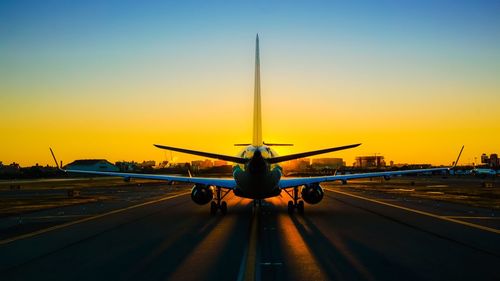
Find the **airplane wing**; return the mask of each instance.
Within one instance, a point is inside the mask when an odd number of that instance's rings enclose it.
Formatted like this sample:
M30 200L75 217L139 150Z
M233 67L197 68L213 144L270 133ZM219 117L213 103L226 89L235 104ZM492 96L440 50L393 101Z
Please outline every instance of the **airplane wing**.
M338 147L336 147L318 150L300 153L287 155L283 156L279 156L271 158L267 158L266 161L271 164L278 163L295 159L321 154L337 151L342 150L353 148L358 146L361 145L360 143L358 144L349 145Z
M180 148L174 147L155 144L153 145L156 147L162 149L180 152L195 155L201 156L218 159L222 160L236 163L243 164L247 163L250 160L244 158L219 154L212 153L199 151Z
M213 178L193 177L173 176L169 175L151 174L124 173L118 172L87 171L87 170L62 170L62 171L70 173L91 174L108 176L128 178L149 179L155 180L172 181L199 184L207 185L216 186L229 189L233 189L236 187L236 183L234 179L224 178Z
M50 149L51 153L58 169L64 172L72 173L87 174L101 175L105 176L122 177L125 179L135 178L142 179L147 179L169 181L183 182L190 183L208 185L215 186L228 189L234 189L237 185L234 179L224 178L214 178L192 177L174 176L170 175L150 174L125 173L119 172L113 172L95 171L63 169L60 167L51 148Z
M435 168L427 169L420 169L406 170L396 171L378 172L366 173L343 175L325 176L313 177L305 178L307 177L299 178L282 178L279 183L279 188L284 189L308 184L325 182L338 180L341 181L345 181L353 179L369 178L376 177L389 177L398 175L409 174L413 174L429 172L446 171L455 168L459 160L463 150L465 146L462 146L457 158L454 162L452 167Z
M342 175L326 176L312 177L282 178L279 183L279 187L282 189L303 185L315 183L327 182L332 181L345 181L355 179L367 178L380 177L389 177L398 175L430 172L443 171L449 170L451 168L448 167L444 168L421 169L411 170L394 171L380 172L366 173L354 174Z

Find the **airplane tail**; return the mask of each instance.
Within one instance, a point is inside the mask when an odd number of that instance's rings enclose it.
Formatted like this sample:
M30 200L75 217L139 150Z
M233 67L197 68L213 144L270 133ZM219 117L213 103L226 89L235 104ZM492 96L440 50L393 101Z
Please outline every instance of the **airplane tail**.
M262 135L262 128L261 105L261 98L260 75L260 67L259 44L259 38L257 33L256 42L255 65L255 73L254 96L254 102L253 125L253 135L252 146L263 146Z
M260 64L259 38L257 33L256 40L255 67L255 73L254 96L254 102L253 125L253 135L252 146L260 146L264 145L271 146L293 146L293 144L271 143L264 143L262 136L262 124L261 101ZM235 146L246 146L250 144L235 144Z

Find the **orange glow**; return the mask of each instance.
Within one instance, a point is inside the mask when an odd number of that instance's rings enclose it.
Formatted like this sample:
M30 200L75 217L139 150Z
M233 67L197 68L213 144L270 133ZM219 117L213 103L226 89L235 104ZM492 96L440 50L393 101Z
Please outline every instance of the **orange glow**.
M251 141L251 106L242 102L223 104L214 101L214 106L207 107L205 103L194 101L183 107L181 102L150 103L136 100L131 102L138 111L132 112L129 106L117 104L111 109L104 105L89 105L57 103L53 111L48 104L31 105L22 103L2 109L0 113L2 137L0 141L0 160L5 164L17 162L23 165L52 164L48 149L51 145L60 159L66 162L84 158L105 158L111 161L130 160L171 160L171 154L181 162L199 158L183 154L166 152L155 148L151 144L156 143L234 155L240 150L232 144ZM332 109L318 103L316 107L305 105L303 110L293 107L281 107L271 114L266 114L268 110L264 106L264 140L270 142L293 142L295 147L275 147L280 155L360 142L364 145L354 149L333 153L321 157L341 157L351 166L355 156L379 154L384 156L388 163L391 159L396 163L417 163L450 164L455 158L462 143L466 145L461 163L472 163L483 153L499 152L498 141L500 134L500 111L491 111L476 115L461 114L447 111L447 114L420 113L404 104L397 108L406 107L407 113L391 112L390 108L379 108L382 112L375 119L368 116L376 113L364 108L356 108L356 104L344 104L341 108L332 103ZM364 116L357 116L356 110L365 111ZM303 98L296 103L304 103ZM425 108L424 104L415 108Z
M282 242L284 251L289 252L283 256L291 258L287 261L292 265L289 265L290 268L301 268L301 270L297 270L295 274L298 280L327 280L326 276L313 255L292 221L290 216L286 213L278 213L278 226L280 229L280 233L284 234ZM267 200L272 204L277 205L281 208L286 205L284 199L275 197Z

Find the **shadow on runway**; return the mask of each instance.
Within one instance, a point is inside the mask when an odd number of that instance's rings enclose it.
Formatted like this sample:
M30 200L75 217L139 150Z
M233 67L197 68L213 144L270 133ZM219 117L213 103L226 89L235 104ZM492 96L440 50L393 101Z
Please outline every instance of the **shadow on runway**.
M245 243L241 243L248 235L248 226L252 213L251 201L231 196L228 200L229 210L226 215L219 214L210 215L208 205L192 208L193 216L178 217L179 221L186 221L173 235L166 237L155 249L127 274L130 279L150 280L154 279L169 280L195 280L210 279L217 275L219 280L234 280L238 274L239 266L244 250Z
M393 263L381 253L373 250L364 244L352 239L346 239L333 233L330 234L330 239L322 233L320 229L314 224L313 219L325 218L325 214L309 214L302 216L291 216L291 219L309 248L317 259L320 264L322 269L325 270L330 278L336 280L378 280L374 274L374 270L383 272L394 271L393 280L401 280L401 276L405 275L405 280L418 280L414 274L408 275L408 269ZM362 260L367 260L376 261L376 266L364 264ZM384 273L384 279L389 280L386 275ZM415 279L411 279L412 275Z
M419 280L417 272L411 272L411 270L391 260L381 252L375 250L367 244L350 237L343 237L341 234L331 231L325 234L317 223L321 225L334 223L340 216L334 209L324 205L308 205L304 215L295 213L289 216L286 206L286 201L282 200L276 200L270 201L275 207L276 216L281 216L291 221L301 237L312 256L315 260L328 279L335 280L377 280L382 276L384 280L400 280L404 276L404 280ZM282 234L285 235L294 235L289 231ZM289 247L294 247L297 245L286 245ZM292 241L297 241L297 238L293 238ZM288 257L294 259L299 257ZM386 274L391 271L393 274ZM371 235L367 232L367 236Z

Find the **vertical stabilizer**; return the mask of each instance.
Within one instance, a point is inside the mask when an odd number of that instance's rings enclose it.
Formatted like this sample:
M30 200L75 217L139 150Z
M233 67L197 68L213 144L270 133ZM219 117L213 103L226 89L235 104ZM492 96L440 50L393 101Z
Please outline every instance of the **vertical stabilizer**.
M253 138L252 145L259 146L263 145L262 136L262 128L261 105L261 98L260 75L260 68L259 45L259 38L257 33L256 42L255 65L255 73L254 96L254 102L253 125Z

